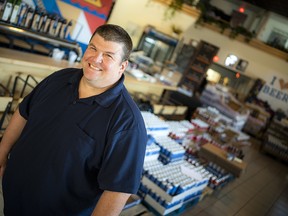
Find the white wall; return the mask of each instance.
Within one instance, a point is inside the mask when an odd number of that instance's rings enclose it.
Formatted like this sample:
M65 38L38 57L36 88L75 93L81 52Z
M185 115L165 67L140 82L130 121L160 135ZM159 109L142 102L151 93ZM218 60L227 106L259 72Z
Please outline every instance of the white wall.
M164 13L166 12L167 7L160 3L155 2L152 0L117 0L116 2L110 18L107 22L120 25L123 27L129 32L133 40L135 48L144 28L146 25L150 25L154 26L159 30L165 33L170 34L172 33L171 27L173 24L180 27L185 31L190 25L196 21L196 18L190 16L185 13L176 12L174 19L165 19Z
M220 34L205 28L195 28L194 26L195 18L183 13L177 13L173 19L169 20L164 20L164 12L167 7L159 3L157 3L151 0L117 0L109 22L121 25L125 28L129 28L132 25L137 26L140 31L134 34L134 40L138 40L137 36L141 35L143 27L149 24L166 33L171 33L171 27L172 23L180 26L187 31L183 34L185 42L191 39L200 40L204 40L213 44L221 48L219 49L218 55L220 59L218 63L224 65L224 61L228 54L234 54L241 58L249 61L249 64L245 72L246 75L255 78L260 78L264 80L269 84L275 75L277 79L274 83L274 87L284 94L288 94L288 88L281 88L279 80L283 79L284 83L288 83L288 62L274 56L252 47L247 44L236 41ZM284 100L280 101L280 100L265 93L266 94L259 94L260 99L268 101L272 105L274 109L281 108L286 111L288 103Z

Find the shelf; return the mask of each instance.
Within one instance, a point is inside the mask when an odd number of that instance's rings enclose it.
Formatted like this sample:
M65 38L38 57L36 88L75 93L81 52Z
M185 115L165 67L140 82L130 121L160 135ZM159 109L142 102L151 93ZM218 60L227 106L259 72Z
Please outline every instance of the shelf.
M186 75L186 78L191 81L198 83L200 83L200 80L196 79L195 77L190 75Z
M207 71L211 63L213 58L217 53L219 49L219 48L214 45L202 40L201 40L192 56L189 60L189 63L185 69L183 75L182 79L179 83L180 87L184 82L190 81L191 89L193 91L197 91L201 86L201 84L206 75L206 71Z
M12 42L13 44L13 41L18 41L21 39L22 41L20 45L23 46L27 45L27 49L31 49L31 45L26 42L25 40L29 39L40 42L44 44L49 44L55 47L63 47L74 50L77 54L79 58L82 57L82 50L78 43L77 42L73 42L66 40L54 37L49 36L49 35L37 32L23 28L11 25L1 22L0 23L0 34L3 34L3 36L12 35L16 37ZM8 37L7 39L11 44L11 42Z
M248 43L246 37L242 35L238 35L235 39L236 40L244 43L249 45L254 48L259 49L265 52L284 60L288 61L288 53L284 52L280 50L270 46L259 40L255 38L251 39ZM222 33L222 29L214 24L204 23L200 24L202 26L209 29L219 33L228 37L230 37L231 31L230 29L225 29L224 33L223 31ZM201 11L197 9L186 4L184 4L181 9L181 11L187 14L197 18L201 15ZM158 2L166 5L169 6L171 2L171 0L155 0L153 1Z
M264 134L265 139L263 143L262 142L261 150L274 156L281 160L288 161L288 125L281 122L274 118L273 118L267 128L267 129Z
M184 3L182 6L181 11L182 11L187 14L197 18L200 16L201 12L201 11L196 8L197 7L190 6ZM171 4L171 0L154 0L152 1L158 2L164 4L168 6Z
M189 67L196 72L201 73L205 73L205 70L202 70L197 67L193 65Z
M248 43L246 37L243 35L237 35L237 37L233 39L242 42L248 45L257 49L259 49L265 52L275 56L281 59L288 61L288 53L284 52L280 50L270 46L259 40L255 38L251 39ZM222 32L222 29L214 24L203 23L203 24L200 25L202 26L213 31L217 32L230 38L231 30L226 28L224 32Z
M199 61L203 62L205 64L210 64L211 62L206 59L206 58L202 56L198 56L195 58Z

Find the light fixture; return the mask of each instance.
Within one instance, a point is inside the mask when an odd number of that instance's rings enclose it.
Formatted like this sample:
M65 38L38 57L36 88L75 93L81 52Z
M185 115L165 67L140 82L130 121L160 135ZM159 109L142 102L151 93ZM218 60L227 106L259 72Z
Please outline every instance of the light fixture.
M236 55L230 54L230 56L229 54L225 60L225 65L229 67L234 67L237 61L238 61L238 57Z
M245 12L245 8L244 7L240 7L239 10L240 13L244 13Z
M213 62L218 62L219 60L219 58L216 54L213 58Z

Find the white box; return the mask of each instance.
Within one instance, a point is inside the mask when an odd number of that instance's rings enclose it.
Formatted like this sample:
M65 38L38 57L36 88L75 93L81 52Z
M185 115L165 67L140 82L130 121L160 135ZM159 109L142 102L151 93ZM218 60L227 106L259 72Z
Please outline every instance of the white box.
M184 192L174 196L172 196L167 193L161 188L145 176L142 179L142 184L149 188L154 192L157 194L164 200L168 203L174 203L174 202L183 200L186 197L191 194L201 190L201 191L208 185L206 184L202 184L198 186L196 186Z
M144 199L147 204L148 204L159 213L162 215L165 215L170 213L178 209L182 206L182 203L180 203L172 207L167 209L155 200L149 195L146 195Z

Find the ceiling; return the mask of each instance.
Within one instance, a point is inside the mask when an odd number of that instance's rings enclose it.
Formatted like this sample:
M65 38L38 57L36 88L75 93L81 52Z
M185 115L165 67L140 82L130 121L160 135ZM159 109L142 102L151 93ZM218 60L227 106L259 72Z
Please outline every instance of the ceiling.
M270 11L288 18L288 4L287 0L245 0L245 2L246 2L264 9Z

